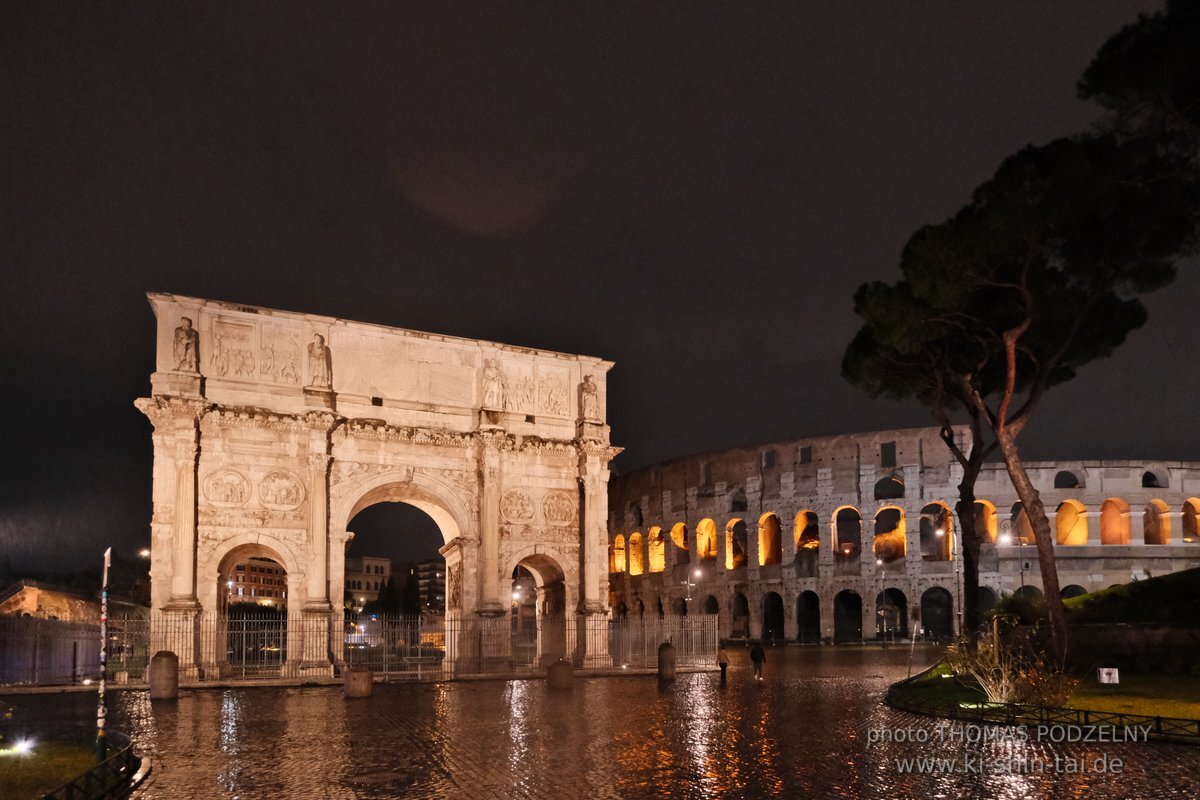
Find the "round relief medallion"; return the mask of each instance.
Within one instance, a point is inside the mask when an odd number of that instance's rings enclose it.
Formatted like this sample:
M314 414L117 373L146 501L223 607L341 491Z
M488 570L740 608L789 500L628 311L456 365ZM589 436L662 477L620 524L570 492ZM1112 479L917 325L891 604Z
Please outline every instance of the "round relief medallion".
M303 502L305 494L303 485L297 477L289 472L280 470L269 473L261 480L258 491L260 500L265 507L277 510L292 510L296 508Z
M501 513L508 522L520 522L532 520L534 513L534 507L530 496L522 490L514 489L507 492L502 496L500 506Z
M542 502L542 512L546 521L553 524L569 524L575 519L577 502L575 497L566 491L552 491L547 493Z
M246 478L237 471L230 469L218 469L209 473L203 481L203 495L212 505L234 507L244 505L249 497L250 485Z

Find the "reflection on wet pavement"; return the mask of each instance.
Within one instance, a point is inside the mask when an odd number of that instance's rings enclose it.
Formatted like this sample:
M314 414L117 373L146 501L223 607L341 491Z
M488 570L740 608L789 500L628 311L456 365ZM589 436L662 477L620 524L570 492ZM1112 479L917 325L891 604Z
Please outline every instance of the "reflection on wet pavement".
M112 725L132 732L139 747L154 758L154 775L139 796L147 798L509 798L789 797L904 798L1195 798L1200 796L1200 748L1159 743L1056 744L1014 741L967 742L938 734L939 722L889 710L879 701L887 685L907 673L907 649L795 648L770 649L765 682L753 682L745 652L734 650L728 685L721 688L717 673L685 675L663 688L651 677L578 679L572 691L551 692L539 681L377 685L373 698L346 702L336 688L256 688L184 691L177 703L150 703L143 691L113 694ZM24 713L87 720L93 711L91 695L44 695L18 698ZM1055 757L1122 758L1123 773L1069 773L1055 767ZM901 773L896 760L914 757L958 758L947 774ZM928 742L866 743L870 729L924 731ZM918 650L918 669L934 657ZM999 771L985 767L1001 762L1009 766Z

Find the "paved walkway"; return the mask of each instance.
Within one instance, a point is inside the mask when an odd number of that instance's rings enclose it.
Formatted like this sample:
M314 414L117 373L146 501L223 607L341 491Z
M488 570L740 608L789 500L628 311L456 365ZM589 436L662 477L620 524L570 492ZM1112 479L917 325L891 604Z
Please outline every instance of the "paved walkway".
M347 702L336 689L291 687L211 689L184 692L176 703L151 705L143 692L121 692L114 699L113 726L131 731L139 745L155 759L153 773L140 798L511 798L791 797L902 798L1195 798L1200 796L1200 749L1163 743L1062 744L960 741L939 722L891 711L879 702L887 684L907 673L908 649L822 648L769 649L765 682L753 682L745 650L735 650L727 687L712 673L685 675L666 689L646 677L582 679L570 692L550 692L541 681L381 685L370 699ZM93 714L92 698L73 695L13 697L19 714L87 719ZM1069 773L1054 758L1122 758L1122 772ZM898 757L958 758L950 774L901 773ZM924 731L928 743L867 744L871 731ZM973 773L971 758L990 765L1005 760L1007 771ZM933 660L934 651L917 649L916 670Z

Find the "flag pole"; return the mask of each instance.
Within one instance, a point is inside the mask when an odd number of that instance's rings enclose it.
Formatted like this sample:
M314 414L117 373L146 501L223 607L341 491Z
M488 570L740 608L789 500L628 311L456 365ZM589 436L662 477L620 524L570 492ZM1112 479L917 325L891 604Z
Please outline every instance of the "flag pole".
M107 711L106 707L107 647L107 596L108 574L111 563L111 546L104 552L104 560L101 593L99 666L100 672L97 717L96 753L97 763L101 763L107 759L106 722Z

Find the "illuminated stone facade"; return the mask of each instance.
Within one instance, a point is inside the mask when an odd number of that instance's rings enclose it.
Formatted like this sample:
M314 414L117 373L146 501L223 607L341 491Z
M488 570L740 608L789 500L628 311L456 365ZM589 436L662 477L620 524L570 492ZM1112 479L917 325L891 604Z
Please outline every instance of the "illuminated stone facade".
M232 566L251 557L272 559L286 571L288 618L306 623L289 627L288 658L317 673L330 672L328 652L338 653L347 543L354 535L346 528L359 511L377 502L403 501L422 509L436 521L445 540L447 614L464 618L499 615L509 611L508 578L519 563L535 574L544 606L588 616L607 614L606 527L608 463L615 454L604 417L608 361L411 331L326 317L164 294L148 295L157 320L156 370L151 377L151 396L136 402L153 424L152 606L175 620L175 628L203 614L217 613ZM221 667L221 646L210 652L179 652L184 669ZM327 623L328 637L293 638Z
M882 636L904 636L922 626L943 637L958 627L960 581L954 509L961 472L934 427L799 440L685 457L614 478L610 490L609 545L610 599L618 615L717 612L722 636L813 641L854 641ZM1067 461L1027 465L1057 533L1056 560L1064 594L1071 595L1200 565L1200 464L1179 462ZM987 607L1003 594L1040 590L1041 580L1032 534L1003 464L987 465L977 483L977 519L987 540L980 557L981 604Z

